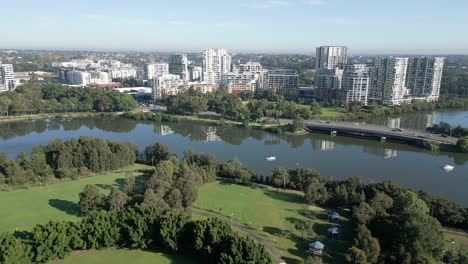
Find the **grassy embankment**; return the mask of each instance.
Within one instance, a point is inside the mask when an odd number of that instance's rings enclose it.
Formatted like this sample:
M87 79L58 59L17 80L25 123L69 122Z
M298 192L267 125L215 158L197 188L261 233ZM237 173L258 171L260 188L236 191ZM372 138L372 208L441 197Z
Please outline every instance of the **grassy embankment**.
M25 121L23 120L27 120L46 119L53 118L68 118L89 117L93 116L110 115L118 115L122 113L118 112L107 112L103 113L91 112L69 112L67 113L54 113L46 114L48 113L33 114L6 116L0 116L0 122Z

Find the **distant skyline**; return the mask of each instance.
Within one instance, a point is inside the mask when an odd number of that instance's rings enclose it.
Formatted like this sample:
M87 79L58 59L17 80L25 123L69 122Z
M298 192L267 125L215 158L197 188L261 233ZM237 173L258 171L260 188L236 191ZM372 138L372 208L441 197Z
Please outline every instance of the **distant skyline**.
M299 53L314 54L315 47L323 45L343 45L348 47L351 54L468 54L468 17L465 13L468 8L468 1L460 0L405 0L239 0L235 1L193 0L152 1L146 0L125 1L121 0L83 0L71 3L55 0L17 0L1 2L3 27L0 33L0 49L38 49L128 51L195 52L210 47L223 47L232 52Z

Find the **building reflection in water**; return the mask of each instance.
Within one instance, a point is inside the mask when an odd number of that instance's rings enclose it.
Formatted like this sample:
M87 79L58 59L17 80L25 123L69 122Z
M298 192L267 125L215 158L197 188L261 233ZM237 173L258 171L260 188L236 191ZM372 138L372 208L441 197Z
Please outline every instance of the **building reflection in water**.
M214 127L208 127L208 130L206 134L206 142L212 142L219 141L223 140L216 134L217 129Z
M384 149L384 158L386 159L393 158L397 156L397 150L391 149Z
M401 118L389 118L387 124L388 127L391 128L400 128L401 122Z
M421 114L408 114L407 116L403 115L402 117L392 118L388 118L386 124L389 128L405 128L412 129L425 130L426 128L431 126L436 123L436 116L435 112L431 112L433 113Z
M163 136L171 134L175 133L174 132L169 126L165 125L158 125L160 126L155 126L154 131L155 133Z

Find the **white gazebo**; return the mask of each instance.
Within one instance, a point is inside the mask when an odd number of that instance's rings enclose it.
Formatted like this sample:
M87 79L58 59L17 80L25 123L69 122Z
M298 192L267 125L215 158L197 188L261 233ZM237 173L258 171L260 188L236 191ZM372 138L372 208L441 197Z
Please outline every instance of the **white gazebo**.
M325 246L322 242L318 241L314 241L310 243L309 244L309 248L308 252L313 254L316 255L322 255Z

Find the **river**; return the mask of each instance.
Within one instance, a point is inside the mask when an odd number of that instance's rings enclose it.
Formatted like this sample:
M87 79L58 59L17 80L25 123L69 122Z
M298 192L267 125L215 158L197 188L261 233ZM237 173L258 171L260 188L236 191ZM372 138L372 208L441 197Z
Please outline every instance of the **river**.
M246 165L260 173L267 174L276 166L293 167L297 166L314 168L324 176L341 179L351 176L359 176L370 182L378 182L384 180L391 180L399 185L429 192L468 206L468 194L466 190L468 183L468 154L462 154L427 151L417 147L401 144L346 137L332 137L328 135L314 133L301 136L291 136L271 134L261 130L245 128L207 126L193 123L159 123L136 121L119 117L94 117L90 118L56 119L0 123L0 152L6 152L10 158L14 158L21 151L30 152L34 144L45 144L52 139L59 138L63 139L82 136L93 136L136 143L141 147L157 142L165 144L180 156L184 150L192 148L197 151L214 153L222 162L237 157ZM427 124L442 121L457 125L468 127L468 111L453 111L449 112L413 113L397 117L374 119L372 123L409 128L423 129ZM447 173L441 168L446 164L454 165L456 169ZM270 156L276 156L278 160L271 162L264 160Z

